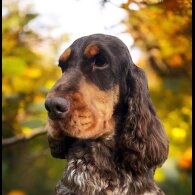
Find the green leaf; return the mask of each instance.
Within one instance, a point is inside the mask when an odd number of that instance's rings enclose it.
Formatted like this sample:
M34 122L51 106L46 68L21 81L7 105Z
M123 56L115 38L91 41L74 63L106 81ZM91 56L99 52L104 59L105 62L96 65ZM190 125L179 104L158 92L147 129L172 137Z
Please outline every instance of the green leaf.
M26 67L25 61L22 59L17 57L11 57L13 56L8 57L3 57L2 64L3 65L2 70L3 74L7 76L8 77L12 76L14 76L12 75L17 76L21 75Z

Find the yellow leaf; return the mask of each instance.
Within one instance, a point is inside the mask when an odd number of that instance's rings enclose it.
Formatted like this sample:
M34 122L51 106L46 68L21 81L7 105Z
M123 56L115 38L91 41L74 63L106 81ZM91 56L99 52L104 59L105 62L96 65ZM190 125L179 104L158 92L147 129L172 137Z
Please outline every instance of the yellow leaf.
M40 77L42 72L41 71L40 69L34 68L29 68L31 69L27 69L24 73L24 75L28 77L33 79L38 78Z
M18 92L28 92L32 90L33 90L33 85L34 87L32 80L25 79L22 77L15 77L14 79L13 86L14 90Z
M32 134L32 130L31 129L27 127L23 127L22 129L22 133L26 136L28 136Z
M11 190L11 191L6 194L8 195L27 195L24 191L18 190Z
M160 169L156 169L155 176L154 175L155 180L159 182L163 182L165 180L165 176L163 171Z
M56 81L50 80L48 80L45 85L45 86L47 89L51 89L55 82Z
M34 102L39 103L39 102L43 102L45 99L45 97L38 95L34 97Z
M3 78L2 81L2 93L3 95L7 95L12 93L12 90L9 84L8 83L7 79Z
M192 111L192 110L187 107L183 107L182 110L183 113L187 115L190 115L191 117Z
M186 136L186 131L184 129L176 127L177 128L173 128L172 131L172 133L171 134L174 140L176 141L183 142L185 140Z

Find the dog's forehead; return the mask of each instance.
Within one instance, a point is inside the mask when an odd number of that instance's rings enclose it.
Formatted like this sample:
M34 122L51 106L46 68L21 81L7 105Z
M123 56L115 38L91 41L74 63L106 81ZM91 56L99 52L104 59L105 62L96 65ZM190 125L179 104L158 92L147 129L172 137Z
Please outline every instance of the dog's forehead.
M122 68L119 68L124 66L124 70L129 64L133 65L133 62L128 48L120 39L116 37L111 35L99 34L92 34L94 35L85 36L77 39L62 53L60 57L59 62L60 62L62 58L62 64L65 63L70 60L71 64L75 64L79 65L83 62L82 60L93 59L94 56L100 53L106 57L110 63L110 68L112 68L114 72L114 73L118 74Z
M81 37L77 39L71 44L69 48L71 48L72 52L74 49L74 51L84 53L85 50L88 46L93 44L94 45L96 44L102 48L106 48L112 50L113 48L117 49L116 48L124 50L128 50L127 46L118 38L114 36L110 35L100 34L94 34L92 35Z

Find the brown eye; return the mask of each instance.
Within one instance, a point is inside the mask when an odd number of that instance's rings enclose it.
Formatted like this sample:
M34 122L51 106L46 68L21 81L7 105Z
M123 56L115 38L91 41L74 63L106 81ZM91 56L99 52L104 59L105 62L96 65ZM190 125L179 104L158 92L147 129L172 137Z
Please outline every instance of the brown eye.
M99 69L103 69L107 67L108 67L108 62L106 58L106 57L101 54L98 54L94 57L93 62L92 64L94 68Z

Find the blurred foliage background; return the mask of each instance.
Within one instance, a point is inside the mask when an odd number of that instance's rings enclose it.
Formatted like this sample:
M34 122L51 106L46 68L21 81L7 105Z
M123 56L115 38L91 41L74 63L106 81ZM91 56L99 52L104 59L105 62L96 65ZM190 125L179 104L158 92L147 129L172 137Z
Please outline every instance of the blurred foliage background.
M157 109L158 114L162 121L170 140L170 150L168 159L161 169L158 169L155 175L157 182L167 195L190 195L192 192L191 176L192 166L192 142L191 138L192 134L192 115L191 111L192 103L191 99L192 91L191 77L192 63L191 43L192 39L191 19L192 17L192 0L129 0L125 3L121 3L121 8L125 10L128 16L121 23L126 25L127 32L131 34L134 39L134 43L133 47L137 47L141 49L142 53L137 65L144 68L148 77L149 87L152 99ZM68 35L65 35L58 39L46 36L43 36L29 28L29 23L35 19L39 15L32 11L32 5L28 5L21 7L18 0L3 1L2 32L2 80L3 84L2 89L3 96L2 101L2 133L3 139L14 137L14 139L21 135L25 137L31 136L33 132L43 131L47 116L44 107L44 100L48 91L61 73L55 64L56 55L61 43L68 40ZM65 165L65 161L51 158L45 134L26 141L22 141L16 144L8 146L3 145L2 164L3 187L2 192L6 195L32 195L53 194L54 186L63 173ZM104 4L109 3L109 1L106 0L99 2Z

